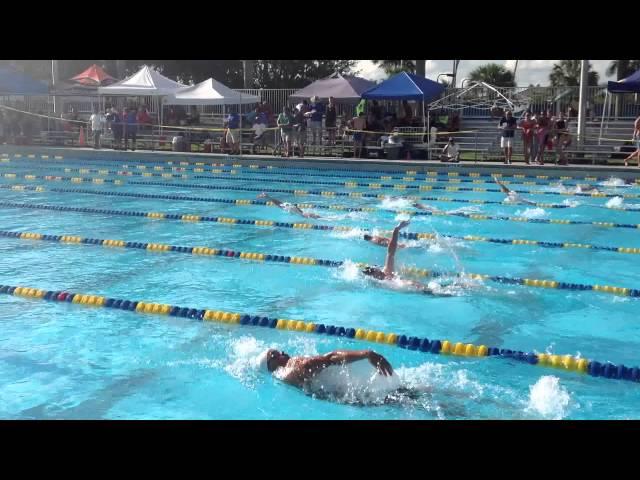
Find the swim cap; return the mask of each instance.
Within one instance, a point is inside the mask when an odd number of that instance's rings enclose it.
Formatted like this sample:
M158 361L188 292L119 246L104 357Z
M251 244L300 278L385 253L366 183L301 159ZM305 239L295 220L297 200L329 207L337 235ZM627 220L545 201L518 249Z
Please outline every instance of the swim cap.
M257 357L257 364L258 370L263 372L270 373L268 369L268 354L270 350L271 349L267 349Z

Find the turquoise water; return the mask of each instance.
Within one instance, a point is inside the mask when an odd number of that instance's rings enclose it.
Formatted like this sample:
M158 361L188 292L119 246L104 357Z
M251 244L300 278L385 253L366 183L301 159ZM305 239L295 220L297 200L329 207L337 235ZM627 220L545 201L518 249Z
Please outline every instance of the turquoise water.
M639 418L640 386L631 382L598 378L496 358L468 358L429 354L342 338L100 309L1 295L0 374L0 418L120 418L311 419ZM0 283L245 313L522 350L574 355L631 366L638 366L637 299L593 292L553 290L475 281L453 288L454 297L442 298L377 288L360 276L351 262L383 263L385 249L360 241L361 232L334 232L201 222L197 223L0 206L0 230L197 246L346 261L339 269L82 245L0 238ZM43 192L0 189L0 202L10 202L339 225L365 229L391 230L409 204L402 200L272 194L283 201L376 208L372 213L317 209L323 220L303 220L272 207L177 200L165 200L54 192L52 188L241 199L255 199L255 189L297 189L402 194L396 190L318 186L298 182L361 181L345 172L274 169L268 175L258 170L238 169L241 179L170 179L101 175L107 179L179 183L179 186L93 184L0 177L0 186L23 185L42 186ZM530 245L506 245L441 238L437 241L411 241L398 255L398 264L420 268L640 288L639 255L581 249L553 249ZM336 348L374 348L390 360L404 384L419 391L419 395L389 404L364 405L347 399L328 401L311 397L255 370L252 359L269 345L297 354L323 353ZM459 236L468 235L639 248L638 229L478 220L452 216L415 216L407 231ZM639 224L640 213L605 208L620 203L619 199L523 194L527 199L547 203L569 202L573 207L557 209L507 205L428 202L439 209L479 214ZM64 168L124 169L104 153L98 161L14 159L0 164L0 173L99 177L95 174L65 173ZM497 193L406 190L409 195L499 201L504 197ZM640 193L640 188L604 187L606 194ZM548 186L517 186L523 189L558 191L551 180ZM188 167L188 175L213 175L207 165L201 174ZM234 188L218 190L194 188L193 184ZM126 163L133 172L142 163L131 160ZM640 199L628 198L622 205L640 204ZM495 188L491 183L459 185ZM158 166L168 159L160 155Z

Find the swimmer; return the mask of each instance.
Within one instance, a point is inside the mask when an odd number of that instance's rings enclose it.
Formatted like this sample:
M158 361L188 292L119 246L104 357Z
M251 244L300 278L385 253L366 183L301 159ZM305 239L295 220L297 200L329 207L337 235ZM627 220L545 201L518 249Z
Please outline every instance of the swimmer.
M402 221L394 228L391 240L389 241L384 267L381 269L377 267L369 266L365 267L362 271L364 275L372 277L380 282L384 282L391 286L398 285L396 286L407 287L412 290L431 295L451 296L447 294L436 293L431 289L427 287L422 283L407 279L402 278L395 273L395 256L398 245L399 231L409 225L410 221Z
M287 384L300 388L305 388L316 375L328 367L344 365L362 360L368 360L377 370L381 376L393 376L393 369L389 362L381 355L371 350L349 351L333 351L323 355L304 357L290 357L286 352L269 349L263 355L260 361L261 368L265 368L270 374L279 369L284 369L283 376L278 377Z
M592 185L582 184L577 184L575 189L575 193L585 193L589 192L594 193L599 193L599 191L597 187Z
M391 239L384 237L367 234L364 234L363 237L364 240L380 246L388 247L389 243L390 243ZM398 248L405 248L408 247L404 244L398 244Z
M508 188L506 185L499 181L497 177L493 176L493 180L498 184L503 193L507 195L506 201L509 203L521 203L529 205L536 206L537 204L528 200L524 199L516 192Z
M411 205L415 208L422 210L429 211L429 212L438 214L439 213L445 213L445 212L435 207L429 206L431 205L427 205L417 202L415 202Z
M293 204L281 201L270 196L264 192L260 193L257 198L264 198L270 201L283 210L289 213L296 214L306 218L318 219L323 217L314 213L302 211L300 208Z

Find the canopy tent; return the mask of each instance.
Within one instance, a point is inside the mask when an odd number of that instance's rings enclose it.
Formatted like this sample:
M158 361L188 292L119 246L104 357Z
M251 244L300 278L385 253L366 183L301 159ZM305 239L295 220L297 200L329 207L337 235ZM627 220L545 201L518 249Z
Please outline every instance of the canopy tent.
M496 106L510 109L515 112L520 107L520 102L517 103L508 98L495 87L485 82L473 82L470 86L460 91L456 91L446 96L431 103L430 108L433 109L445 108L451 110L462 110L466 108L470 108L482 110L489 110Z
M98 93L102 95L123 96L145 96L160 97L169 95L178 89L187 87L187 86L172 80L162 75L158 72L150 67L145 65L136 73L125 79L108 86L98 88ZM160 117L160 128L162 128L162 107L158 104Z
M292 94L289 98L294 101L299 101L316 96L323 100L328 100L329 97L333 97L337 103L346 103L355 104L359 102L361 97L364 92L376 86L375 82L360 77L352 76L343 76L337 72L329 77L318 80Z
M608 81L607 91L610 93L640 93L640 69L630 76L625 78L618 81Z
M106 73L103 68L95 64L93 64L84 71L70 79L70 82L88 86L105 86L116 82L118 80Z
M378 85L366 91L362 94L362 98L380 100L408 100L421 101L427 103L441 95L445 90L445 86L429 79L405 72L401 72Z
M260 98L254 95L244 94L233 90L212 78L209 78L201 83L174 91L174 92L163 99L165 104L174 105L242 105L260 103Z
M48 95L49 91L47 83L36 80L28 75L9 67L2 67L0 70L0 95Z
M607 117L607 126L608 124L608 120L611 113L611 99L613 94L635 93L637 102L637 94L640 93L640 70L627 77L618 81L609 81L607 85L607 90L606 90L601 121L599 140L599 145L601 143L604 130L605 116ZM617 113L617 107L616 109L616 115Z
M425 115L425 105L440 96L445 90L445 86L441 84L420 76L405 72L401 72L378 85L366 91L362 95L362 99L383 100L410 100L422 102L423 118L423 130L427 131L429 127L428 115Z
M102 95L120 95L143 96L162 96L169 95L179 88L184 88L187 86L170 79L162 75L158 72L145 64L138 72L123 80L116 82L111 85L98 88L98 93Z

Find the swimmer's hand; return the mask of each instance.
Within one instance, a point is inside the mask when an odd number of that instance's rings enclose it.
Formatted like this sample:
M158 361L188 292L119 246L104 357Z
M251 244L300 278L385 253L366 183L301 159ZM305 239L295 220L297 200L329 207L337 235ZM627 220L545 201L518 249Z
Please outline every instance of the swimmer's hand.
M399 223L396 228L398 229L402 229L406 227L410 224L410 221L406 220L404 220Z
M264 192L260 193L257 197L258 198L266 198L268 195Z
M369 351L368 358L369 362L375 367L376 367L379 373L384 376L389 376L393 375L393 371L392 367L388 361L381 355L373 351Z

